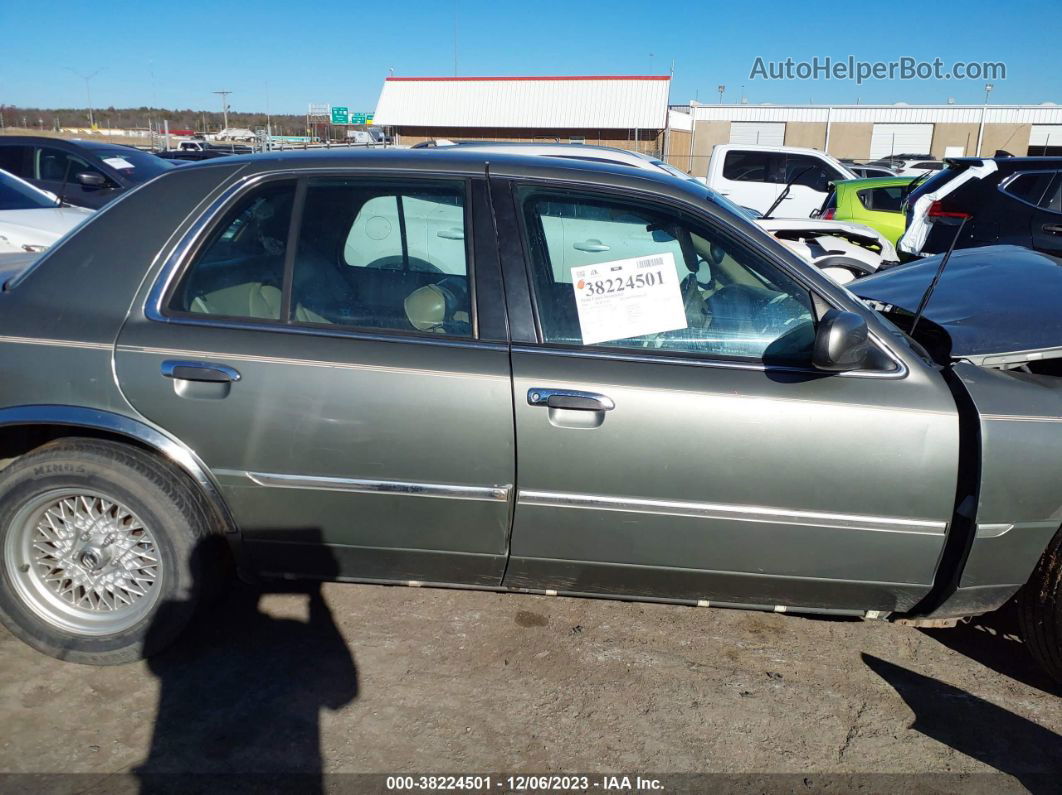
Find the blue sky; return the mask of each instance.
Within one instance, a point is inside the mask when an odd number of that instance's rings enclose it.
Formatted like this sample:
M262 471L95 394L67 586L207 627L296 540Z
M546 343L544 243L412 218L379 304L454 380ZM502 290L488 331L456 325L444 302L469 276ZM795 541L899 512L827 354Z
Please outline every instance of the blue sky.
M717 84L727 85L725 101L738 102L742 84L749 102L879 103L982 102L984 80L854 82L829 80L771 82L748 79L755 58L809 60L814 56L888 61L905 55L924 60L1005 61L1008 79L994 81L993 103L1062 102L1058 33L1062 28L1062 2L995 2L930 3L895 0L866 7L852 2L696 2L679 12L679 5L615 0L608 2L483 2L479 0L385 3L360 0L297 2L290 0L174 0L164 3L115 1L104 3L69 0L0 0L0 31L5 31L0 66L0 103L28 106L84 106L86 84L66 67L86 74L102 69L90 83L96 107L150 105L202 109L220 108L216 89L231 89L230 106L239 110L303 113L309 101L349 106L353 110L372 110L389 69L402 76L454 74L454 14L456 8L459 75L661 74L676 66L671 101L718 102Z

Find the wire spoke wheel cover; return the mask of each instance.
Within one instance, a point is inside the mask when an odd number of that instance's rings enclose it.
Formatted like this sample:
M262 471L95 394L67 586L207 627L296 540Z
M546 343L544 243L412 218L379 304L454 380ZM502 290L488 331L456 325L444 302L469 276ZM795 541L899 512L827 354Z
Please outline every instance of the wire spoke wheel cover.
M79 489L50 490L31 499L15 513L4 544L4 557L8 577L22 601L40 618L65 631L83 635L108 635L128 630L150 614L161 593L162 561L158 545L150 529L124 504L103 494Z

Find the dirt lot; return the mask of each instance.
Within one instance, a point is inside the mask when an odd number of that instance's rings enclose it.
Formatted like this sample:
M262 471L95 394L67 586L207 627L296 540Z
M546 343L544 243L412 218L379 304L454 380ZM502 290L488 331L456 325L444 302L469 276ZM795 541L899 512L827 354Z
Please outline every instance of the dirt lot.
M31 773L263 773L280 782L279 773L446 772L789 773L804 791L815 790L822 774L887 773L954 774L914 780L941 790L1057 787L1062 780L1062 702L1059 691L1037 672L1011 631L1007 615L952 630L928 631L876 622L805 619L797 616L495 593L328 584L276 591L241 585L176 648L147 663L115 668L91 668L57 662L32 651L4 631L0 638L1 771ZM99 790L100 777L87 777L67 790ZM0 789L14 789L17 779L0 779ZM111 785L138 777L106 779Z

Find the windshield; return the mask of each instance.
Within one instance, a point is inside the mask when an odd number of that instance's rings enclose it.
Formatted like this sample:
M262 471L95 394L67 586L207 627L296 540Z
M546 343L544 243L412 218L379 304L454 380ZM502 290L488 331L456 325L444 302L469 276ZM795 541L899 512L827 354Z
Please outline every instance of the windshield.
M116 170L123 176L136 183L141 183L176 167L170 162L152 154L129 148L120 148L96 150L95 154L105 163Z
M0 171L0 211L52 208L56 207L58 202L49 198L48 196L4 172Z

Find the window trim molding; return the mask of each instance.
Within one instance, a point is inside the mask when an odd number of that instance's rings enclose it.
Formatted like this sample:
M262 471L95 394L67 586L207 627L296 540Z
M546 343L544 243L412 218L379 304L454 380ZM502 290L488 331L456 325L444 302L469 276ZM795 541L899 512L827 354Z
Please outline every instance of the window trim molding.
M144 315L149 321L232 329L259 330L392 342L418 342L449 347L500 349L507 350L507 344L481 343L478 338L478 311L476 306L474 232L469 234L473 222L471 183L474 175L460 175L384 170L314 168L265 172L239 178L220 193L181 236L167 254L144 303ZM246 195L269 182L289 180L294 182L295 196L285 258L285 285L293 272L295 251L292 237L297 236L301 225L301 203L311 179L330 177L342 179L360 178L402 181L449 181L463 186L466 257L472 331L472 336L456 336L395 329L380 329L339 324L316 324L286 319L282 310L280 319L211 315L170 310L167 305L173 292L224 216ZM288 293L284 291L281 298L283 304Z

